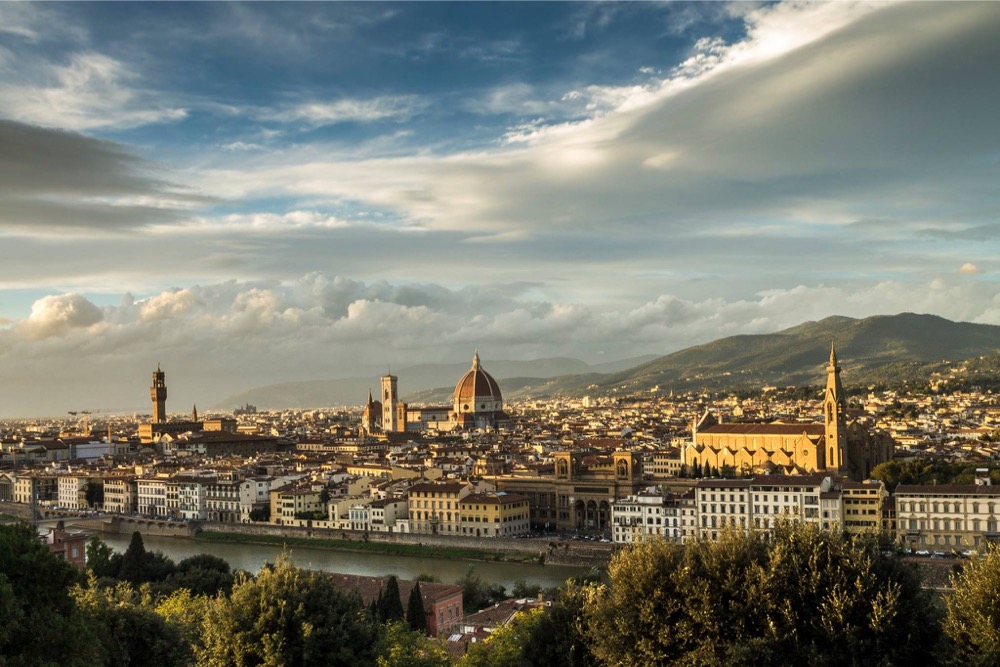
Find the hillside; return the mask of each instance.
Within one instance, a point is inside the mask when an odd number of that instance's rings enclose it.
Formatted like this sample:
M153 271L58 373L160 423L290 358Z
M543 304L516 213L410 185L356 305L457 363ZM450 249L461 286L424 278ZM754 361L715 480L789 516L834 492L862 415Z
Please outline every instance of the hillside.
M598 378L555 378L536 385L539 392L572 394L646 391L658 386L663 390L701 388L747 388L768 385L797 385L822 383L831 342L835 342L846 382L854 384L927 379L932 371L947 367L950 363L996 353L1000 348L1000 326L953 322L935 315L904 314L857 319L835 316L816 322L808 322L774 334L734 336L682 350L628 370Z

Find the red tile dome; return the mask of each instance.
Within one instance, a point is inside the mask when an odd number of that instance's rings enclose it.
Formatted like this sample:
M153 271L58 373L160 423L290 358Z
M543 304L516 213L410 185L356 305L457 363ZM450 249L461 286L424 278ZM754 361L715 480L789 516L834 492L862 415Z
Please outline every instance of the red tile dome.
M494 378L481 367L477 350L473 358L472 367L457 383L454 395L454 412L458 415L470 413L493 413L502 411L502 397L500 389Z

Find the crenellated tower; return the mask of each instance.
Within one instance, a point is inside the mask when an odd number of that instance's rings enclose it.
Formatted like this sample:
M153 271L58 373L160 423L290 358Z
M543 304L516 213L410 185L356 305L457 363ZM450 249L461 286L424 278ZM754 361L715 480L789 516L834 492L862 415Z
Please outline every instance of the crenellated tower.
M167 388L165 382L165 374L160 368L159 363L152 375L152 385L150 390L150 394L152 403L152 424L166 423L166 416L165 403L167 396Z

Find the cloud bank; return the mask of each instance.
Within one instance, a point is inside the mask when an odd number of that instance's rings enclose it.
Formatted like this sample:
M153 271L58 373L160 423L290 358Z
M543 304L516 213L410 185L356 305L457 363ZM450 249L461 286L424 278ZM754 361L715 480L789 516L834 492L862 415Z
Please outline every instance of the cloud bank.
M527 299L531 284L454 289L432 284L372 283L314 272L290 283L224 283L167 290L140 301L125 293L117 305L100 307L78 294L49 295L36 301L29 316L0 330L0 375L15 377L29 368L34 371L21 383L5 383L0 392L0 403L9 414L35 414L80 400L67 380L89 378L88 400L101 400L115 404L94 407L144 409L146 372L160 362L185 392L204 404L248 387L295 379L344 377L419 363L466 360L470 350L479 349L484 359L524 359L575 354L594 362L651 353L662 354L736 333L767 333L835 314L858 317L907 311L936 313L958 320L1000 325L1000 297L984 283L941 280L918 286L889 281L856 289L801 286L758 294L751 300L708 299L694 302L667 293L636 307L602 309L575 303L555 303Z

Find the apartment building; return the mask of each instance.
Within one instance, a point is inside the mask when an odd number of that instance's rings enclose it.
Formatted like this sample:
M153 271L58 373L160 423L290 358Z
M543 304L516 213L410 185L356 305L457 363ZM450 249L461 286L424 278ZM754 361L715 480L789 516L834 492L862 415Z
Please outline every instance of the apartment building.
M528 533L530 529L530 518L529 499L524 495L501 493L472 493L459 500L460 531L463 535L479 537L507 537Z
M408 492L408 513L410 521L410 530L415 533L456 535L460 534L461 524L459 502L472 492L472 485L467 482L424 482L412 485Z
M941 552L978 550L986 543L1000 540L998 513L1000 509L1000 487L990 486L988 478L975 484L925 485L899 485L895 493L897 537L904 546L916 551Z
M612 539L615 543L626 544L650 539L656 537L679 543L683 541L685 512L688 506L676 494L643 493L614 501L611 507Z

